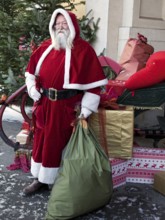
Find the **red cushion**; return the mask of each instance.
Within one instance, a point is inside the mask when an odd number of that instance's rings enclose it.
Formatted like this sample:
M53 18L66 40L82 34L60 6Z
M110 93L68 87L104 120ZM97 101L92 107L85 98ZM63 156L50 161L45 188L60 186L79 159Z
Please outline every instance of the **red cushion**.
M165 51L158 51L160 52L156 52L152 55L151 55L146 64L146 67L140 70L135 73L126 81L125 86L127 89L132 90L148 87L161 82L165 80Z

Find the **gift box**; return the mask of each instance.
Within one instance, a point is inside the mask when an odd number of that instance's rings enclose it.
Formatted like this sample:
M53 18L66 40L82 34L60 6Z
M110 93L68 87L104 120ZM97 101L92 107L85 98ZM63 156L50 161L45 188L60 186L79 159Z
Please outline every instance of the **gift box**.
M158 173L154 174L154 185L153 185L155 190L163 194L164 196L165 194L165 171L159 171L161 172L156 172Z
M128 159L128 164L126 182L146 183L153 184L154 180L154 174L160 171L161 171L165 170L165 149L151 148L134 147L133 150L133 155L131 159L129 161Z
M28 122L24 121L22 124L22 126L21 130L16 136L16 142L19 142L21 144L27 144L28 142L29 137L31 133L30 130L30 124Z
M25 129L21 130L16 136L16 142L19 142L21 144L27 144L30 131Z
M130 159L132 156L133 139L134 121L134 112L132 107L125 107L122 109L113 109L115 110L100 108L98 112L99 113L93 113L89 118L89 124L98 139L98 140L110 158Z
M110 162L112 169L112 176L113 184L113 188L116 188L120 186L125 184L126 183L127 167L127 160L122 159L110 158Z

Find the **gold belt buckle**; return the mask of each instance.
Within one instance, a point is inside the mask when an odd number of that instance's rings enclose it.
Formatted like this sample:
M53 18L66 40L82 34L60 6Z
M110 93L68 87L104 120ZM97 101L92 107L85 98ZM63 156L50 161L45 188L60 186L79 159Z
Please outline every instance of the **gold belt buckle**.
M56 101L57 99L57 90L53 88L49 88L48 91L48 96L51 101ZM54 98L51 98L51 94L52 90L54 93Z

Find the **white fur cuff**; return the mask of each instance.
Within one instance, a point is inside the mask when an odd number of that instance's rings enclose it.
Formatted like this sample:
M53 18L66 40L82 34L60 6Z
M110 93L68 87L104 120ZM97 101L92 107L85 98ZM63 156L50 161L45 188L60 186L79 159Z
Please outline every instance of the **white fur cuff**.
M79 118L88 118L91 114L93 112L88 109L84 107L83 108L82 106L81 111Z
M97 112L98 107L100 100L100 96L89 92L85 92L83 97L82 100L81 104L82 108L84 107L88 109L93 112Z
M30 72L25 72L25 76L27 80L28 77L28 79L35 80L35 75L28 73Z

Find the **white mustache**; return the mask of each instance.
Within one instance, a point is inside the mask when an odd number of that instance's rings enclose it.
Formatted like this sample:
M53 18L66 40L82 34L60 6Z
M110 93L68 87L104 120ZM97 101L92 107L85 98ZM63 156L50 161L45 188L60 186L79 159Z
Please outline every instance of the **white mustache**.
M62 33L65 35L66 35L66 31L64 30L59 30L55 33L57 34Z
M70 36L70 31L68 30L55 30L54 33L54 38L52 38L52 41L55 49L59 50L60 48L64 48L69 47L67 48L72 48L72 42L69 36Z

